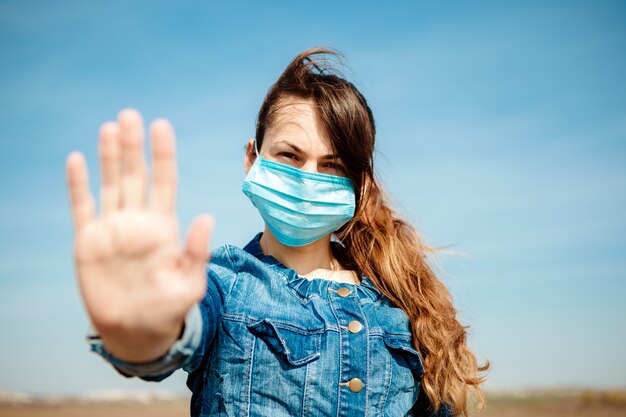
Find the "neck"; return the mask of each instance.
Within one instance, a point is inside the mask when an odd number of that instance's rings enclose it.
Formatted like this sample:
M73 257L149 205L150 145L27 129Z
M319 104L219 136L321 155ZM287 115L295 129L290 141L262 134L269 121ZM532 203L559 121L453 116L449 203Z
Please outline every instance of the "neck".
M265 255L271 255L287 267L293 269L303 276L308 274L317 269L332 269L332 266L335 261L331 250L330 239L330 235L304 246L294 247L284 245L279 242L267 227L264 232L259 241L262 250Z

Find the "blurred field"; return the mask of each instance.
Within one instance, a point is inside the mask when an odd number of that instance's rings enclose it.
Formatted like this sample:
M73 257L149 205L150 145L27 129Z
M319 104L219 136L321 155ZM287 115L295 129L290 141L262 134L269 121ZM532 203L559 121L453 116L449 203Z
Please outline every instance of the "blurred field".
M586 390L584 391L541 391L521 393L497 394L488 394L486 408L478 415L482 417L590 417L617 417L626 416L626 391L598 391Z
M626 416L626 391L543 391L527 393L489 394L487 408L478 415L481 417L611 417ZM188 399L150 401L149 403L128 401L116 402L101 401L83 402L79 400L57 401L53 403L42 401L24 404L0 404L0 417L103 417L107 416L126 417L181 417L188 416Z
M37 404L29 404L9 406L0 406L0 417L113 417L182 417L189 416L189 402L185 400L173 401L156 402L152 404L133 404L125 403L121 404L101 403L77 404L57 404L53 405Z

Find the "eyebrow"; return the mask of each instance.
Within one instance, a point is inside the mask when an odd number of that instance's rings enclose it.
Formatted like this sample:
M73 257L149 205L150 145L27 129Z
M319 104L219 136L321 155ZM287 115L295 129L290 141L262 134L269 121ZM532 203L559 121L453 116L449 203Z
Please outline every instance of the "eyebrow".
M295 152L300 153L305 153L299 147L291 143L285 141L277 142L279 143L283 143L291 147ZM328 154L323 156L322 155L321 159L338 160L340 160L340 158L334 154Z

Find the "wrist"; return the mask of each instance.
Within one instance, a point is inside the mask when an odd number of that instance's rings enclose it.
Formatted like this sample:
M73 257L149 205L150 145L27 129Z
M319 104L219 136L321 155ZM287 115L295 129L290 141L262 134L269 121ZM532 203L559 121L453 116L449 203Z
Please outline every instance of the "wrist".
M135 331L131 332L120 331L103 333L99 335L103 346L110 354L119 359L131 363L139 363L150 362L158 359L165 355L173 344L180 338L184 330L184 322L180 322L177 326L159 333L160 334L148 334Z

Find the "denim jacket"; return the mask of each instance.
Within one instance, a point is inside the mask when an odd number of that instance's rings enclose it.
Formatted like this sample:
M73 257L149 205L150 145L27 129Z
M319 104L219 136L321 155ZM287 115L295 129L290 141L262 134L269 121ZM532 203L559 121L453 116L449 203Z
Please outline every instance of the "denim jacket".
M340 283L329 280L303 278L271 256L264 256L259 244L260 233L243 249L232 246L223 246L215 250L207 267L208 287L205 299L188 313L183 334L164 356L150 363L135 364L122 361L108 353L99 341L92 341L92 349L102 355L123 375L158 381L182 367L189 374L187 384L192 392L191 416L275 417L292 416L382 416L391 417L432 415L416 412L414 407L420 391L420 379L424 373L421 356L413 347L408 317L377 290L369 279L362 275L360 285ZM443 406L437 416L450 416L448 408Z

